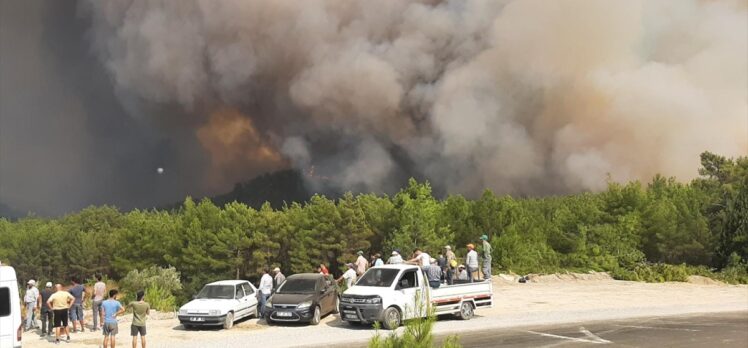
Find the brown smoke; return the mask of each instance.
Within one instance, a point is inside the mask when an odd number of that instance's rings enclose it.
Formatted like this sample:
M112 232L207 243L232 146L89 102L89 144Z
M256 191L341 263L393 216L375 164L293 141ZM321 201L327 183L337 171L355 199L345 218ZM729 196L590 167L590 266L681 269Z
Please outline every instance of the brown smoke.
M204 120L196 135L214 159L212 170L236 174L279 167L287 160L300 169L314 166L319 175L337 178L341 187L386 190L394 188L393 178L420 173L451 192L474 194L487 187L503 193L544 193L602 189L608 176L615 180L646 179L657 173L688 179L696 175L699 152L707 150L731 156L748 154L748 10L744 1L663 0L659 1L605 0L438 1L208 0L159 1L125 0L117 1L83 1L82 11L93 20L92 45L121 91L146 102L179 104L188 113L198 105L227 105Z

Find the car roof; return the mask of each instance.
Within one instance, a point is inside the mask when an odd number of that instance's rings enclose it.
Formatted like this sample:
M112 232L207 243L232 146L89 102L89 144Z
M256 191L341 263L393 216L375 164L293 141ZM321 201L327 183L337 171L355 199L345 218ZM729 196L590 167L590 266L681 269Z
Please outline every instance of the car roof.
M414 268L418 268L418 266L409 264L385 264L387 265L376 266L371 268L395 269L399 270L406 269Z
M287 279L315 279L324 278L325 276L321 274L317 273L297 273L299 274L294 274L287 277Z
M0 281L17 281L16 274L16 273L13 267L9 266L0 266Z
M246 280L223 280L219 281L216 281L205 285L233 285L233 286L244 283L250 283Z

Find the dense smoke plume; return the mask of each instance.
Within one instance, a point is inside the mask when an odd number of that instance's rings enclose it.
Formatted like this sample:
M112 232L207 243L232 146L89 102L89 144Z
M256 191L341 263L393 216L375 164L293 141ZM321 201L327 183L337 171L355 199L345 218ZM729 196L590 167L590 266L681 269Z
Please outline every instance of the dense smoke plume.
M120 89L147 101L179 104L186 110L204 115L207 123L216 122L209 112L229 106L242 111L248 122L258 127L234 148L206 146L222 171L245 165L281 164L276 152L300 167L313 165L346 188L387 189L394 177L419 173L452 192L475 193L486 187L507 193L537 194L603 188L608 175L614 180L647 179L657 172L687 178L695 176L699 153L705 149L732 156L748 152L747 65L748 26L745 2L689 1L319 1L134 1L90 1L85 8L93 20L93 45ZM200 136L202 143L237 134L227 127ZM392 152L398 150L411 166L399 164Z
M78 7L80 17L90 21L87 40L93 53L110 76L121 105L138 123L182 140L191 131L193 141L206 156L206 168L189 183L208 191L219 191L258 172L288 167L310 170L343 189L393 191L409 176L427 178L447 192L474 195L487 187L501 193L538 195L603 189L607 180L648 179L657 172L685 180L697 175L698 153L707 150L730 156L748 154L748 8L745 1L673 0L651 1L563 0L480 1L258 0L105 1L83 0Z

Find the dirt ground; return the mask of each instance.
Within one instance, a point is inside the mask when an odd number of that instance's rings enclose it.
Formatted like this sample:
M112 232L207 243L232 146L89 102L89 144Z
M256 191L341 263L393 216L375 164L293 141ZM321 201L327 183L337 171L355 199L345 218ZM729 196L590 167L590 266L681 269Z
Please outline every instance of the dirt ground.
M748 286L727 285L702 279L694 279L692 283L664 283L656 284L612 280L604 273L589 274L567 274L530 277L529 283L517 283L512 276L494 277L494 308L478 310L474 319L469 321L440 320L433 331L440 334L530 325L564 323L579 321L632 318L656 315L740 311L748 311ZM243 320L230 330L214 329L185 331L175 318L148 321L148 347L160 347L218 347L223 348L253 346L289 347L351 342L362 342L374 335L374 329L352 327L332 315L323 319L322 323L315 327L299 325L279 326L269 326L255 319ZM63 345L70 347L98 347L101 343L101 332L88 332L72 334L72 341ZM52 344L45 338L40 338L38 333L31 331L24 334L23 347L47 347ZM119 325L118 346L130 345L129 318L123 318Z

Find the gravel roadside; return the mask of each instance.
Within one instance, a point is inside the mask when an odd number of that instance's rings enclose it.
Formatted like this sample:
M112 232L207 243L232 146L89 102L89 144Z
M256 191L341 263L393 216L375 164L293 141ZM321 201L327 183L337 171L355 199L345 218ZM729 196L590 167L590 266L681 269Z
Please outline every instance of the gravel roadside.
M557 324L587 321L714 312L726 312L748 310L748 286L711 284L669 283L656 284L608 280L572 280L564 279L539 283L506 283L497 279L494 286L495 298L495 308L476 311L476 317L469 321L442 319L436 323L434 333L469 335L471 331L533 325ZM211 329L207 330L185 331L175 319L148 321L148 346L152 348L205 347L225 348L255 346L290 347L320 346L345 343L363 343L375 333L372 329L349 326L332 315L327 317L317 326L292 325L278 326L269 326L255 319L244 320L230 330ZM101 333L74 333L72 341L64 346L71 347L98 347L101 343ZM52 344L32 332L26 332L23 339L24 347L48 347ZM121 322L117 346L130 345L129 322Z

